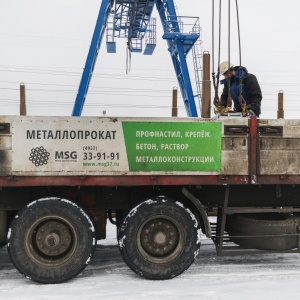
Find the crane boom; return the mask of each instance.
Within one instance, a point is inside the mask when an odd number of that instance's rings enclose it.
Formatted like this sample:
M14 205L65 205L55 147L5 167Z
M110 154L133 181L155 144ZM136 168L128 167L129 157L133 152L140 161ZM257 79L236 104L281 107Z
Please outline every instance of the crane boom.
M100 9L91 44L82 76L72 115L75 116L80 116L83 108L89 85L103 37L104 32L106 28L111 33L107 35L107 50L112 53L116 52L116 47L114 37L127 37L129 50L133 52L142 52L142 40L145 36L151 25L151 15L155 4L158 11L164 31L163 37L167 42L172 61L188 117L196 117L198 116L194 98L193 90L189 73L186 57L189 52L193 47L200 35L199 18L177 16L173 0L116 0L114 8L112 11L113 0L102 0ZM144 54L152 54L156 45L153 42L145 49ZM190 22L188 31L185 31L183 25L183 18L188 18ZM114 13L113 20L110 24L111 27L107 27L110 12Z
M74 105L73 109L72 116L80 116L83 108L86 97L96 61L106 27L107 22L111 9L112 4L113 4L112 0L102 0L102 1L92 40L87 58L79 87L77 96Z
M188 68L186 56L193 46L199 37L199 33L196 21L192 27L192 31L184 34L181 29L181 18L177 16L173 0L165 1L167 0L157 0L156 4L164 30L163 39L166 39L168 44L168 49L170 53L176 75L183 99L186 110L188 116L193 117L198 117L197 112Z

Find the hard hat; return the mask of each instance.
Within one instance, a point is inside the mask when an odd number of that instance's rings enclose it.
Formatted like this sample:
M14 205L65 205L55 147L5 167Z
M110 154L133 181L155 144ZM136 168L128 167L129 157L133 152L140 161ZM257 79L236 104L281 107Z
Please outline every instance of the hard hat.
M220 74L224 74L225 73L230 69L234 67L234 65L227 61L225 61L221 63L219 67Z

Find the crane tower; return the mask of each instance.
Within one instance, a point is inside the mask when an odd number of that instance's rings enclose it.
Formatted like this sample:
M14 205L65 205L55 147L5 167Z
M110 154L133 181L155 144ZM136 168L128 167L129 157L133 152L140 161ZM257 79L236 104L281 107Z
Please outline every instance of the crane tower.
M106 48L108 53L116 53L116 44L115 39L119 37L126 38L129 51L134 52L142 52L146 55L151 55L155 49L156 43L156 19L151 17L154 8L156 5L163 28L163 34L162 38L166 40L186 110L188 116L193 117L198 117L195 102L195 97L201 98L200 89L200 83L199 74L196 74L196 82L197 94L194 96L186 58L189 53L192 49L195 72L199 72L199 52L196 48L197 42L200 36L199 17L182 17L177 15L173 0L102 0L102 1L89 51L80 83L72 114L74 116L80 116L82 111L99 50L106 30ZM143 52L143 42L145 39L145 46Z

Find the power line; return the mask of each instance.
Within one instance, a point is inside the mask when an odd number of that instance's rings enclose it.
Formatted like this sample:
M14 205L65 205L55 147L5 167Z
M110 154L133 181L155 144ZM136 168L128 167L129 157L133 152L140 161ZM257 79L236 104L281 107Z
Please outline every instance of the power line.
M154 82L152 81L169 82L174 82L177 80L174 78L169 78L164 76L158 77L160 76L150 77L152 76L131 75L127 75L126 77L123 75L118 75L106 73L96 73L96 71L93 75L93 78L100 78L120 80L133 80L135 79L141 81L147 81ZM76 77L81 75L81 73L77 72L78 73L74 72L52 71L34 70L27 71L29 70L23 71L25 70L1 70L0 68L0 72L21 73L32 74L47 75L62 76L60 75L67 76L76 76Z
M103 95L114 96L112 95L121 96L141 96L150 97L154 96L157 97L161 94L163 98L167 94L171 95L172 89L156 90L158 89L144 89L126 88L104 87L90 87L89 91L89 95ZM32 88L27 85L26 88L26 93L34 93L38 92L42 93L46 93L77 94L78 90L76 89L56 89L36 88ZM0 90L13 91L19 91L19 88L5 87L0 87Z
M69 40L80 41L80 42L84 41L85 42L89 40L85 39L82 39L66 37L58 37L48 36L30 35L12 34L0 33L0 35L5 36L20 37L33 38L46 39L63 40Z

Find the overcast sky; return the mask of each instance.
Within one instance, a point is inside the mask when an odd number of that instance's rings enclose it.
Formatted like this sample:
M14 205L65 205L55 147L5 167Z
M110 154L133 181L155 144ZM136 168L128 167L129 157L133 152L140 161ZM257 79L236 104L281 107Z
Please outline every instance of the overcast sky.
M1 5L0 16L0 96L1 114L19 114L19 86L22 81L26 84L27 115L71 115L79 84L100 6L102 0L0 0ZM239 7L242 53L242 63L249 71L257 76L263 91L262 118L277 118L277 102L279 89L284 91L285 106L285 118L299 118L300 80L300 59L299 22L300 1L290 0L238 0ZM126 75L126 48L124 40L117 40L117 54L107 54L104 41L101 48L82 115L100 116L105 109L107 116L171 116L172 89L177 83L166 42L162 38L161 20L157 19L158 34L156 50L152 56L133 53L131 59L131 72ZM199 17L202 31L203 50L212 53L212 0L175 0L179 15ZM230 55L233 64L239 65L239 57L235 8L235 1L231 0L231 48ZM228 59L228 37L227 32L228 0L222 0L221 61ZM179 98L179 116L186 116L181 98ZM218 16L218 0L216 0L216 19ZM217 52L215 52L215 69L217 66ZM193 66L189 65L190 73L193 74ZM215 27L217 37L218 23ZM155 9L153 16L158 17ZM218 44L216 39L215 50Z

